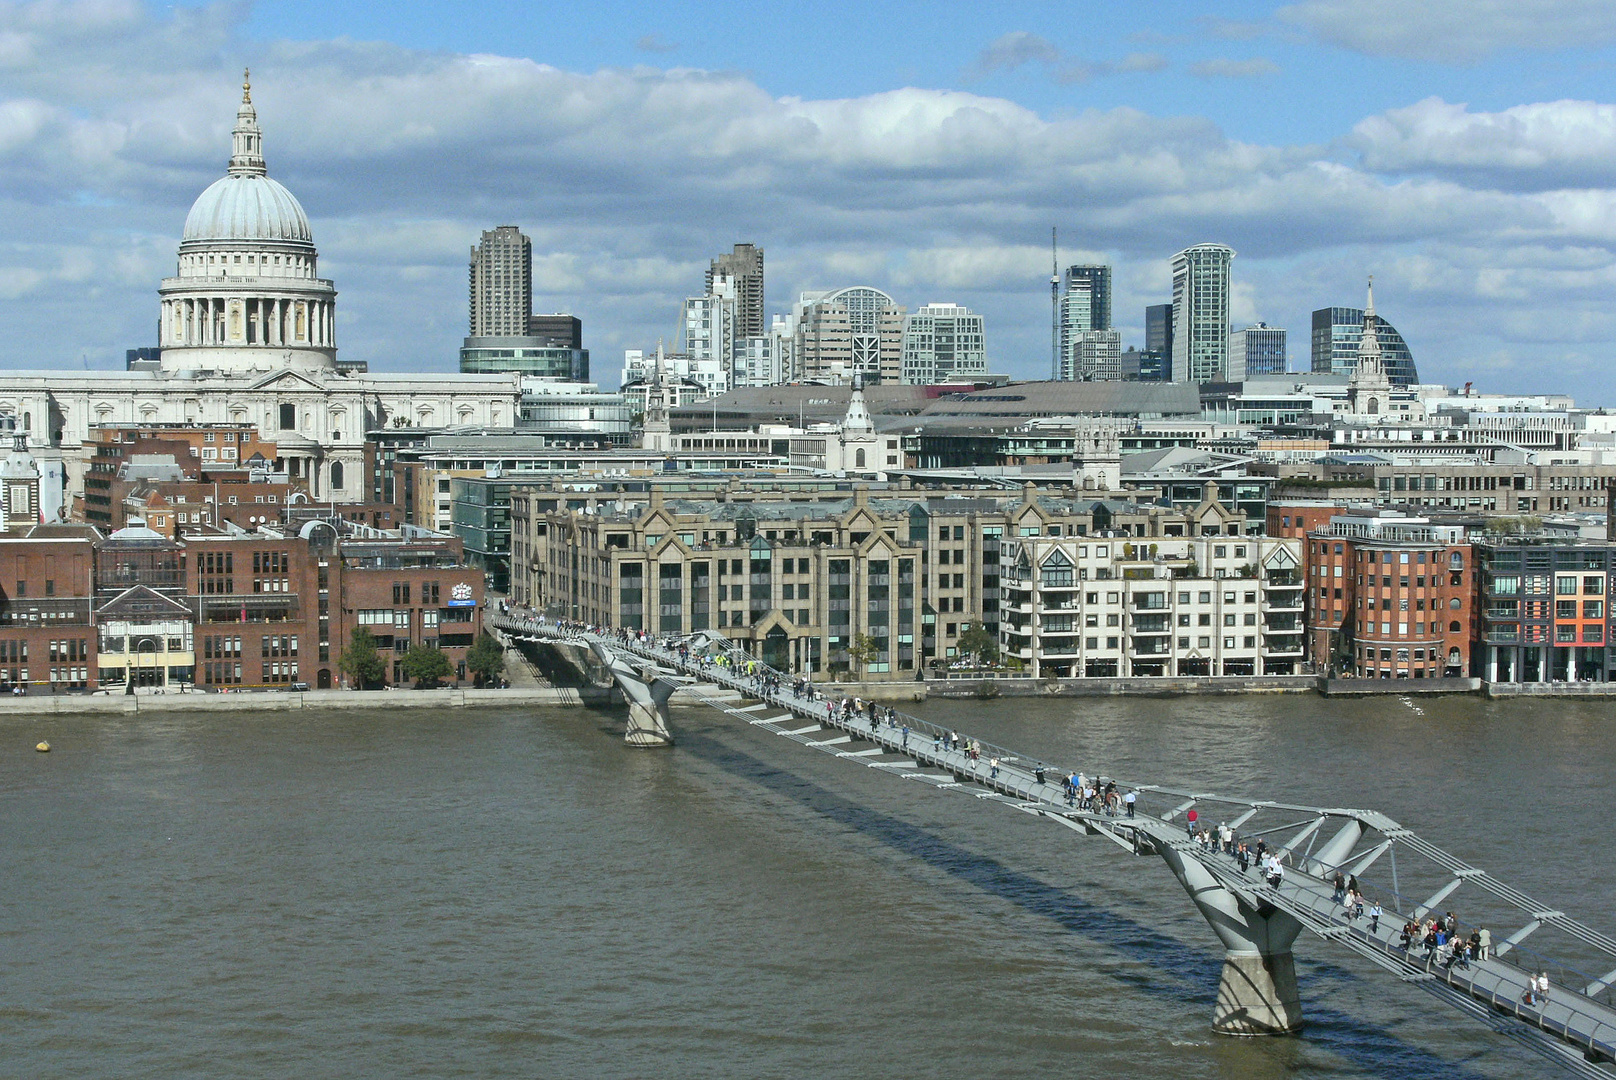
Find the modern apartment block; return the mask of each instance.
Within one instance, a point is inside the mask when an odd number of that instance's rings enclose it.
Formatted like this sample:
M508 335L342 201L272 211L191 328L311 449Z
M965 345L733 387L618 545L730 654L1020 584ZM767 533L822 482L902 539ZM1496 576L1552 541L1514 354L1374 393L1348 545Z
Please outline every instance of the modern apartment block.
M760 337L768 332L768 324L765 317L764 249L749 243L737 243L731 253L723 254L711 260L705 279L705 292L710 295L714 293L715 278L728 278L733 284L735 302L734 333L737 338Z
M986 373L984 318L963 306L951 304L926 304L905 318L902 339L902 379L906 384L927 385L945 382L951 379L979 376Z
M1455 677L1469 675L1476 581L1471 547L1462 526L1434 525L1427 520L1386 511L1375 514L1341 514L1308 535L1306 553L1308 628L1314 662L1370 679Z
M1089 335L1110 332L1112 328L1112 268L1105 265L1075 265L1067 268L1061 276L1061 294L1057 309L1058 379L1075 379L1118 378L1118 375L1094 376L1093 356L1097 341L1106 342L1107 338L1095 339ZM1116 351L1120 354L1120 338L1118 334Z
M880 290L861 286L828 293L802 293L796 311L796 376L805 379L851 379L855 373L884 382L900 382L902 375L902 344L905 309Z
M960 634L974 621L997 635L1001 621L1001 550L1010 541L1034 537L1106 537L1105 543L1165 542L1167 538L1220 537L1231 570L1256 557L1257 544L1244 537L1244 519L1211 500L1190 511L1064 494L1043 494L1029 486L1018 496L908 494L875 498L862 486L849 493L823 492L819 498L665 499L654 490L646 502L607 502L535 488L512 491L512 571L515 596L557 617L672 634L716 629L792 672L856 672L873 679L913 679L917 670L957 656ZM873 656L863 663L853 649L860 638L869 638ZM1230 551L1247 549L1239 562Z
M1477 642L1476 673L1488 682L1535 683L1558 681L1610 681L1616 677L1616 652L1610 644L1616 637L1616 613L1612 609L1616 579L1616 542L1532 537L1478 541L1475 546L1481 624Z
M1228 364L1228 330L1230 323L1230 267L1236 253L1228 245L1204 243L1182 250L1172 258L1174 324L1173 328L1172 377L1175 382L1209 383L1225 380Z
M480 243L471 248L469 276L469 335L473 337L520 337L528 335L528 322L532 307L531 240L515 226L500 226L493 230L483 232Z
M1004 594L1001 637L1006 654L1027 664L1034 677L1089 678L1294 674L1305 657L1300 542L1289 539L1217 534L1134 540L1098 535L1086 537L1033 536L1004 540L1000 586Z

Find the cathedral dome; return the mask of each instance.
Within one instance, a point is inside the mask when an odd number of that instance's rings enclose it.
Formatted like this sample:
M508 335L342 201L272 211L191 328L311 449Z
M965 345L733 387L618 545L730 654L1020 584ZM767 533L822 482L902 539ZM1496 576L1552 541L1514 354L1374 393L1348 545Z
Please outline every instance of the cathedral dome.
M312 244L312 234L306 214L296 198L281 184L265 175L233 173L217 180L197 198L186 218L183 241L285 241Z

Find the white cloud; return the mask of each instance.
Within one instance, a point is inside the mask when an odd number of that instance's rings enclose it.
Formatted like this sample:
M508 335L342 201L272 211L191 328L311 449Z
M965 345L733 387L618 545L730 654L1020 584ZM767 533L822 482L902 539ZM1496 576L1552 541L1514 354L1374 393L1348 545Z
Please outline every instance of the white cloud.
M1324 42L1370 55L1393 56L1441 62L1474 62L1501 51L1603 46L1616 40L1616 10L1605 0L1313 0L1279 8L1278 17L1311 33Z
M1467 106L1432 98L1361 121L1346 143L1361 153L1366 168L1393 173L1430 173L1464 178L1470 182L1512 188L1553 188L1616 184L1616 105L1567 100L1515 106L1498 112L1471 112Z

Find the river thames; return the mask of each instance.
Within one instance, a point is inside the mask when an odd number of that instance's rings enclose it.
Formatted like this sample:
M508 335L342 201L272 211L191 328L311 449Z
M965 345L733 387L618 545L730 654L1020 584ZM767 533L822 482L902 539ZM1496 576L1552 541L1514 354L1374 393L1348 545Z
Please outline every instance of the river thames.
M1547 1065L1418 992L1304 935L1296 957L1308 1027L1302 1038L1241 1040L1212 1037L1208 1026L1222 952L1164 865L1023 815L833 759L706 709L675 709L673 751L627 750L619 714L581 709L286 713L0 719L0 1075L22 1077L953 1077L1511 1077L1552 1074ZM928 702L917 713L1052 761L1219 792L1380 809L1513 884L1609 933L1616 860L1608 834L1616 732L1609 704L1420 700L1345 701L1287 697Z

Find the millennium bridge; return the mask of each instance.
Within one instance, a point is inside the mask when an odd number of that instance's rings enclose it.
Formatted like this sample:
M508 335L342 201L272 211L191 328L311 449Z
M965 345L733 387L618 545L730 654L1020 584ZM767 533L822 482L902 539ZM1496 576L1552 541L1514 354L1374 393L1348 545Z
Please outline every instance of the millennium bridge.
M1226 1035L1272 1035L1299 1032L1303 1019L1292 949L1302 932L1361 957L1384 975L1419 988L1444 1004L1580 1077L1616 1079L1616 940L1517 890L1374 810L1316 806L1195 791L1130 777L1098 776L1090 783L1138 793L1134 812L1072 804L1061 778L1077 773L883 707L879 720L839 709L810 687L767 667L734 642L712 632L662 640L575 628L512 612L492 617L493 626L520 639L586 648L606 667L630 706L626 742L639 747L672 746L667 702L679 690L745 723L854 764L1042 818L1080 834L1105 838L1135 856L1160 856L1226 950L1211 1027ZM1489 921L1472 918L1469 925L1500 927L1486 956L1453 962L1402 936L1403 924L1437 914L1458 895ZM1243 840L1262 843L1285 870L1276 877L1245 868L1218 844L1202 845L1192 823L1210 808ZM1392 898L1379 922L1349 912L1333 885L1338 874L1372 882L1376 895ZM1546 973L1549 993L1534 992L1529 980Z

